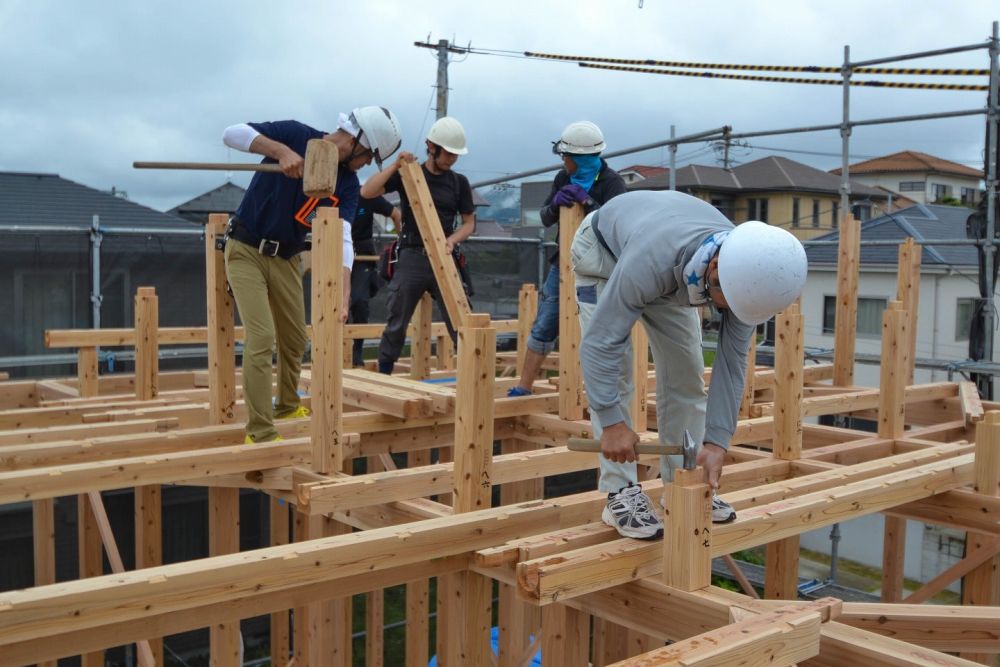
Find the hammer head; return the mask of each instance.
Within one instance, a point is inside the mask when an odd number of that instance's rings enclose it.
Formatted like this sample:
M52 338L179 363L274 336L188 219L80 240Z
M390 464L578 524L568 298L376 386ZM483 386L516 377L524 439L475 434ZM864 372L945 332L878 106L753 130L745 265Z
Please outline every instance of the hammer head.
M333 142L322 139L312 139L307 142L306 153L304 157L303 190L307 197L327 198L332 196L336 186L339 158L337 146Z
M683 469L688 470L694 470L696 466L696 462L698 447L695 441L688 430L685 430L682 449L683 457Z

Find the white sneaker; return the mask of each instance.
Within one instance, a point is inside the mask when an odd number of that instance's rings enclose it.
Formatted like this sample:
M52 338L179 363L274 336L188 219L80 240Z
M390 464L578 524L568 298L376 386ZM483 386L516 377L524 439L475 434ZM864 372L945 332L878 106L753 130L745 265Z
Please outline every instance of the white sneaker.
M630 484L615 493L609 494L607 504L602 513L602 521L612 527L616 528L621 536L647 540L660 538L663 534L663 523L651 510L651 505L648 496L642 491L641 486Z
M712 502L712 522L722 524L733 522L736 518L736 514L732 506L713 493Z

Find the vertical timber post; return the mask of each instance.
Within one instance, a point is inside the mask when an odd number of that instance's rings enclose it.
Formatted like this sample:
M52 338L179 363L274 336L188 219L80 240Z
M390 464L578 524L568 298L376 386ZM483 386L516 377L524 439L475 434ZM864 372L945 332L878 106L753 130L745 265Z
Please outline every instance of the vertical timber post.
M54 498L33 501L32 525L34 565L34 587L56 583L55 560L55 539ZM38 663L38 667L57 667L57 661L53 660ZM85 494L80 498L86 498Z
M709 587L711 579L711 489L704 481L704 471L700 466L692 470L674 470L674 480L665 487L666 502L664 532L662 580L666 585L688 591Z
M516 373L518 377L522 376L527 347L527 342L534 319L537 312L538 293L534 285L524 284L519 291L518 304L517 354L516 361Z
M570 250L574 236L584 216L583 209L580 205L576 204L568 208L560 208L559 235L559 262L560 278L559 289L560 309L559 332L559 414L562 419L573 420L582 419L584 398L582 384L582 373L579 357L581 333L576 304L575 281Z
M135 299L135 388L137 400L149 400L158 396L158 299L153 288L143 287L138 289ZM135 569L158 566L162 564L162 506L160 485L145 485L134 487ZM163 665L163 645L162 638L149 639L148 648L154 664Z
M859 273L860 243L860 222L852 216L846 214L839 233L837 300L836 301L833 384L837 386L853 386L857 319L857 296Z
M205 236L208 339L209 419L210 424L234 423L235 419L235 339L234 302L227 289L224 255L215 248L215 241L224 235L229 216L223 214L211 214L206 229ZM239 551L239 489L211 487L208 493L209 515L209 552L212 556L233 553ZM237 667L241 661L240 625L238 620L210 625L210 664L214 667Z
M431 329L433 309L433 302L429 293L425 293L418 304L414 315L411 342L410 378L421 380L429 377L431 368Z
M797 304L792 304L776 317L775 388L775 414L774 419L773 456L778 459L791 461L801 459L802 435L803 350L804 346L803 319ZM796 600L797 595L800 537L796 535L766 544L765 598L772 599Z

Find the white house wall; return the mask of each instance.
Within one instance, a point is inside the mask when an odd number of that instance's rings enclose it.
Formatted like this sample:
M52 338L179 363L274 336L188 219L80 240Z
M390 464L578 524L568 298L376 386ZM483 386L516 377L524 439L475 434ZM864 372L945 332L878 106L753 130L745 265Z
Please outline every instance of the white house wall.
M980 180L976 178L941 174L929 174L925 172L900 172L888 174L851 174L851 179L858 182L875 187L883 187L921 204L933 203L933 184L951 186L951 196L961 200L962 188L971 188L978 191L980 187ZM918 182L924 182L924 191L902 191L900 186L901 182Z

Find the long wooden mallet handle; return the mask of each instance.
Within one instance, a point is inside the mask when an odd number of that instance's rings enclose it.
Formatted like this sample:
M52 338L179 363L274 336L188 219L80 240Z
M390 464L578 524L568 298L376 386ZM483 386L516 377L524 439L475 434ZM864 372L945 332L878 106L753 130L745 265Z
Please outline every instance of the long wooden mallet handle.
M283 168L278 164L232 163L211 163L189 162L133 162L133 167L141 169L164 169L242 171L273 172L281 173Z
M669 444L640 442L636 444L635 449L638 454L659 455L679 455L683 453L681 446ZM573 451L592 452L601 452L600 440L584 438L569 438L567 441L567 448Z

